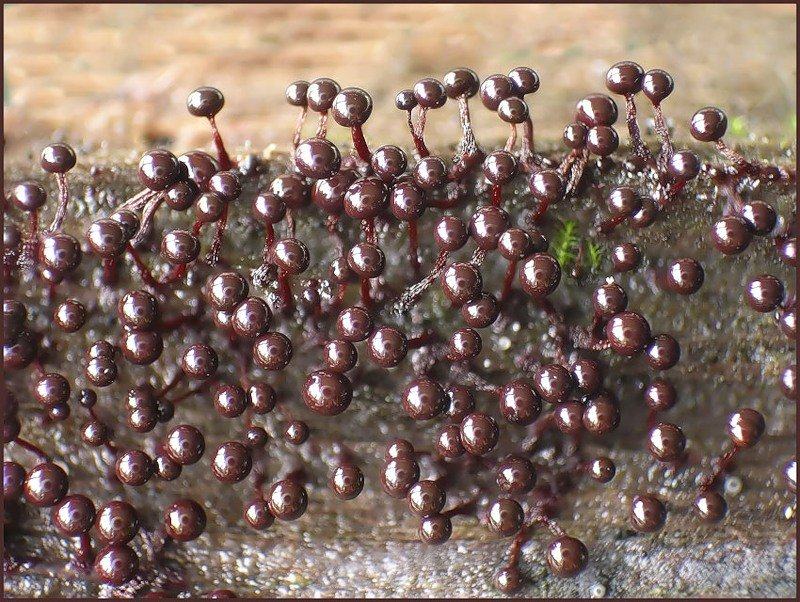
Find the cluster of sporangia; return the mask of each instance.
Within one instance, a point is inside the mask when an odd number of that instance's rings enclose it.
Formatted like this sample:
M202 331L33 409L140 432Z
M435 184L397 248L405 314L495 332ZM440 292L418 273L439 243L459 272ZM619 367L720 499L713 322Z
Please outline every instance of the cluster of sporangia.
M284 439L299 446L310 437L309 425L293 418L267 382L247 378L251 360L265 371L282 371L293 359L293 342L273 326L276 315L291 323L301 311L335 325L335 333L320 345L322 367L309 373L300 391L309 410L330 418L346 411L352 400L353 384L347 375L363 355L375 370L393 369L414 349L430 348L427 360L401 393L402 411L414 421L441 420L439 434L424 453L402 438L389 441L381 474L382 489L418 515L420 540L435 545L451 537L453 515L475 513L496 534L514 538L508 561L495 576L500 590L513 591L521 585L520 550L532 528L540 524L552 534L545 561L554 576L573 576L586 567L590 555L582 541L566 534L553 520L564 477L609 483L617 470L611 458L580 456L580 434L606 435L618 426L621 414L614 393L605 387L599 353L607 350L625 358L642 357L654 372L666 372L680 360L680 344L667 333L652 333L646 317L627 308L627 292L611 280L594 290L592 323L567 325L564 315L548 298L558 287L563 271L537 227L550 206L574 194L592 157L601 165L618 148L617 105L607 94L591 94L580 100L562 139L570 152L557 164L535 153L533 124L527 100L540 88L537 73L524 67L480 81L471 69L454 69L441 80L426 78L396 95L396 108L406 112L417 161L409 168L407 154L395 145L370 149L361 130L373 110L370 95L325 78L289 85L286 100L301 109L290 168L252 201L252 215L265 231L262 264L249 276L259 288L278 283L273 305L251 292L247 274L213 269L203 289L205 302L186 315L165 316L159 308L188 274L219 263L229 209L236 207L247 169L229 159L214 121L225 100L216 88L198 88L187 98L190 113L210 120L217 158L196 150L177 157L165 149L144 153L137 172L145 189L88 228L85 245L62 230L69 202L67 174L77 160L68 144L51 144L41 154L41 168L56 176L60 194L51 225L41 230L38 217L46 203L45 190L36 182L18 183L8 194L9 203L29 217L24 233L7 220L4 232L6 294L23 277L38 278L50 287L54 329L75 334L85 325L88 310L75 299L57 300L59 284L83 262L86 249L103 264L102 285L113 287L128 256L143 288L118 291L119 339L97 341L84 351L86 387L75 392L46 351L55 333L36 333L27 326L25 301L6 297L3 322L4 368L32 371L34 396L52 422L69 418L72 397L85 415L80 437L87 446L105 446L115 460L114 475L124 486L139 487L153 479L173 480L205 454L204 434L186 423L167 430L153 457L141 449L121 449L108 422L95 410L99 390L116 383L123 364L152 365L164 352L163 334L189 323L212 324L229 335L230 350L242 364L237 384L215 380L220 350L204 343L182 349L181 374L158 391L147 383L130 389L120 403L131 431L145 434L174 419L177 402L207 390L220 417L244 419L243 436L217 446L211 462L212 473L222 483L238 483L254 471L255 492L242 511L247 524L259 530L303 516L309 502L301 469L261 490L266 478L254 461L269 443L266 430L251 420L276 408L286 417ZM633 164L657 182L655 196L621 185L606 196L610 214L597 228L603 234L626 222L639 229L648 226L701 171L731 196L726 213L712 228L713 244L724 254L741 253L754 236L770 236L782 261L796 266L796 232L765 202L739 198L741 181L793 181L793 172L747 160L722 142L727 116L715 107L702 108L691 119L691 134L699 141L715 143L728 165L703 165L690 150L674 150L660 105L674 89L670 74L622 61L607 71L606 86L625 100ZM47 453L23 437L16 399L10 394L4 413L4 442L26 449L34 460L29 467L7 460L3 469L5 499L51 509L54 528L75 541L74 566L118 587L137 577L140 559L128 543L140 532L137 508L117 499L95 507L90 497L71 491L66 471ZM555 352L549 363L530 362L523 376L498 384L441 382L432 369L443 362L466 373L483 348L480 331L495 323L512 295L514 279L553 325ZM700 484L694 508L701 521L719 521L727 512L719 484L736 454L757 444L766 427L761 413L745 407L731 414L726 427L731 444ZM380 323L385 308L406 313L437 280L465 324L454 327L448 343ZM686 438L679 426L660 419L678 400L671 382L658 375L643 390L651 414L646 445L654 458L678 470L685 462ZM295 217L300 211L322 211L341 255L331 265L329 281L309 280L295 296L291 281L310 266L309 248L295 236ZM795 338L795 302L776 277L759 274L747 285L746 300L755 311L774 314L789 339ZM453 160L430 154L424 135L426 118L450 99L457 102L463 133ZM382 277L387 263L378 235L395 219L405 225L412 278L402 293L393 292ZM193 541L205 530L206 513L198 501L180 498L163 509L163 540ZM494 471L495 494L447 509L444 474L470 466L469 471ZM506 148L486 154L478 147L470 124L469 99L474 96L511 126ZM153 235L156 214L164 203L169 211L194 213L192 228L162 233L159 255L172 266L158 275L139 254ZM360 494L365 480L354 453L344 449L331 468L329 487L338 498L350 500ZM663 290L690 296L701 287L705 274L696 259L675 260L658 278ZM534 211L527 228L515 227L503 204L502 188L520 173L528 178ZM573 447L566 473L528 458L544 431L563 432ZM630 526L651 533L665 525L666 505L652 494L640 493L630 499ZM430 208L442 212L431 234L439 254L425 275L418 253L417 220ZM634 98L641 91L651 104L661 149L653 154L639 135ZM492 457L501 436L498 420L530 428L528 442L514 454ZM497 296L483 288L481 265L494 252L509 262L503 289ZM458 216L468 181L482 175L492 190L488 201L463 220ZM642 257L636 244L620 243L612 252L616 272L636 270ZM345 158L326 135L330 117L352 132L354 153ZM421 479L419 454L431 454L445 470L434 479ZM315 137L300 139L308 109L320 115ZM474 389L496 395L496 409L477 410ZM794 365L780 379L787 398L797 398ZM343 246L348 219L360 226L357 244ZM206 256L200 260L202 229L216 228ZM795 491L795 459L783 469L788 489ZM186 379L201 384L171 398L169 393ZM348 291L358 281L360 302L347 304ZM473 250L466 261L450 258L464 246Z

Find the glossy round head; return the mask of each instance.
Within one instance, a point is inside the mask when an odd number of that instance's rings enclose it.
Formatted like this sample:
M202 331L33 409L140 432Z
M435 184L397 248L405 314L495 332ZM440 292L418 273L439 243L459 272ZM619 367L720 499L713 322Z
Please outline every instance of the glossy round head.
M703 142L714 142L720 140L725 134L727 127L727 116L721 109L714 107L706 107L696 112L693 116L690 123L690 131L692 136L697 140Z
M430 420L441 414L445 410L447 403L447 398L444 390L439 383L428 377L421 377L411 381L403 393L402 398L403 409L412 420Z
M405 172L407 165L407 156L405 152L397 146L391 145L385 145L378 148L373 152L370 163L375 175L385 182L389 184Z
M316 413L325 416L332 416L340 414L348 408L352 399L353 388L349 379L342 374L327 370L317 370L308 375L302 389L303 398L307 407Z
M287 479L276 482L272 485L267 496L267 501L271 514L279 520L286 521L290 521L295 520L305 513L308 503L308 496L304 487L294 479Z
M405 497L413 484L419 480L419 466L412 456L400 456L389 460L385 464L381 473L381 484L383 489L389 496L400 499Z
M470 220L469 229L470 235L480 249L488 251L492 250L496 248L500 237L509 226L510 218L507 212L498 207L487 205L477 209Z
M389 190L382 180L376 177L366 177L355 181L348 189L344 198L344 209L347 215L354 219L364 220L373 219L383 212L389 205Z
M53 508L52 515L53 524L60 533L69 537L75 537L87 533L94 523L95 515L95 508L93 503L88 497L79 494L67 495L59 504Z
M439 81L433 78L423 78L416 83L413 88L413 93L418 105L424 109L437 109L444 105L447 99L447 96L444 85Z
M311 199L314 204L329 215L336 216L340 215L344 209L344 198L346 193L349 188L356 180L358 176L354 171L342 169L336 174L329 178L318 180L313 184L311 191ZM284 218L282 213L279 218L270 223L275 223Z
M527 103L519 97L510 97L503 100L498 104L497 113L501 120L507 123L514 124L521 124L529 118L529 109Z
M517 67L508 72L508 78L513 82L516 94L522 97L529 94L533 94L538 91L540 84L540 79L536 71L528 67Z
M164 235L162 239L160 248L162 256L170 262L176 265L184 265L196 260L199 255L200 249L200 243L197 237L188 231L182 230L172 230Z
M192 116L211 118L215 116L220 112L224 105L224 97L220 90L213 87L206 86L198 88L191 92L187 98L187 109Z
M592 303L595 313L603 317L609 317L626 309L628 301L627 295L623 288L614 282L602 285L595 290L592 296Z
M117 314L122 324L127 328L134 331L139 331L148 330L154 327L160 316L159 304L156 298L148 292L143 290L134 290L126 293L120 300L117 307Z
M483 173L489 182L496 185L503 185L508 183L513 179L517 172L517 161L513 154L504 150L499 150L493 152L486 156L483 163Z
M294 156L298 170L306 177L313 179L322 179L331 177L339 170L341 163L341 155L338 148L329 140L322 138L310 138L301 142L295 150Z
M367 121L371 114L373 106L372 98L367 92L360 88L350 87L341 90L335 97L332 106L332 112L334 120L340 125L348 128L361 126Z
M310 83L307 89L306 96L308 106L311 110L322 113L330 110L336 97L340 90L339 84L330 78L322 77L314 80Z
M293 354L293 348L290 340L284 334L277 332L269 332L255 340L252 350L253 357L258 364L266 370L273 371L279 371L284 369L288 365L292 358Z
M572 390L574 384L571 373L564 366L554 363L543 365L536 369L533 380L534 387L537 393L546 401L553 403L565 400Z
M508 77L500 74L496 74L488 77L484 80L479 89L481 101L488 110L497 111L501 101L515 95L516 93L516 87L513 81Z
M420 187L409 181L404 181L395 184L390 193L390 199L389 203L391 212L398 220L405 221L413 221L419 219L424 212L427 206L427 201L425 193Z
M70 385L66 378L58 373L53 372L44 374L38 378L34 385L33 390L34 396L38 402L47 407L51 407L64 402L68 401L70 394Z
M541 202L546 202L550 204L558 202L562 198L564 191L564 184L560 175L554 170L545 169L537 172L531 176L529 184L532 195Z
M139 531L139 518L135 507L126 501L115 500L105 504L98 509L95 521L95 529L99 538L106 544L125 544L132 540Z
M431 545L440 545L449 539L452 533L452 523L448 516L440 514L435 514L422 517L419 524L418 532L421 542Z
M696 516L704 522L710 523L714 523L723 519L727 513L728 507L724 497L719 493L715 491L708 491L700 494L694 499L693 510Z
M191 378L198 379L206 379L211 377L216 371L219 364L217 353L211 346L204 344L193 344L184 351L181 361L181 367L184 373Z
M165 191L164 200L168 207L175 211L184 211L190 208L196 201L199 194L199 190L196 184L191 180L183 180L173 184Z
M698 291L701 287L704 281L704 271L701 264L696 260L692 258L684 258L675 261L668 265L666 270L665 277L666 285L670 291L683 295L691 295Z
M534 250L535 244L528 232L520 228L516 228L512 227L505 231L500 237L498 241L498 250L503 257L510 261L519 261L530 255Z
M521 528L524 521L524 513L519 503L512 499L503 497L496 500L490 505L487 515L489 527L495 532L503 536L510 536L515 534Z
M219 165L216 160L207 153L200 151L190 151L178 157L178 161L182 163L190 180L196 185L199 190L203 191L207 190L209 180L219 169Z
M479 293L483 283L480 271L470 263L453 263L444 270L440 278L443 290L447 298L454 306L459 307Z
M372 319L367 311L360 307L351 307L342 310L337 318L336 328L340 337L346 341L355 342L363 341L369 336L372 331L373 324Z
M669 159L667 165L667 169L670 175L677 180L682 181L686 181L694 179L699 173L701 168L701 163L698 157L694 152L687 150L678 150Z
M307 183L300 175L292 173L287 173L275 177L270 184L269 192L278 199L283 202L286 207L297 209L308 205L310 198L310 189ZM278 220L284 218L282 214Z
M715 223L712 227L711 234L712 241L717 250L726 255L732 255L739 254L747 248L752 240L753 232L749 224L743 217L731 215L723 218Z
M461 432L461 440L464 447L469 454L480 456L489 453L497 444L499 437L499 430L497 424L493 418L487 414L479 412L473 412L465 417L462 421L460 426Z
M675 462L681 459L685 450L686 442L685 436L679 427L670 423L659 423L651 429L648 435L648 448L651 454L658 460L664 462Z
M575 111L575 119L580 122L591 128L598 126L612 126L616 121L618 116L618 112L616 104L613 99L606 95L597 93L588 95L577 103Z
M360 468L356 465L350 462L345 462L335 467L331 473L328 482L330 488L338 498L345 500L349 500L353 499L359 495L363 489L364 485L364 477Z
M584 124L580 122L574 122L566 126L563 133L562 139L565 145L569 148L575 150L581 149L585 147L589 128Z
M98 552L94 562L94 572L100 580L111 585L119 587L131 580L136 574L139 568L139 557L129 546L116 544L104 547Z
M44 266L58 273L65 274L71 272L80 264L82 257L82 253L80 245L76 239L70 235L60 232L45 234L41 240L38 252L38 257Z
M649 366L656 370L667 370L676 365L680 358L680 347L678 342L671 335L662 333L655 336L646 349L645 354L645 359Z
M397 93L395 100L395 106L399 109L405 111L410 111L418 105L412 89L404 89Z
M43 149L40 158L40 164L43 170L50 173L59 174L65 173L72 169L76 163L76 156L72 147L64 143L52 143Z
M437 156L429 156L421 159L413 168L413 174L414 182L423 189L427 191L434 190L443 186L447 183L447 177L448 171L447 166L442 158Z
M591 153L601 157L605 157L616 151L619 145L619 138L615 128L608 126L594 126L587 132L586 146Z
M629 521L632 527L637 531L644 533L648 533L658 531L663 527L666 520L667 513L664 505L659 499L654 496L645 494L639 494L632 498L629 510Z
M580 540L564 535L556 538L549 543L546 556L548 567L551 573L558 577L572 577L583 571L586 567L588 563L589 557L587 548Z
M208 187L210 192L214 193L225 203L230 203L238 199L242 191L242 185L238 175L233 171L220 171L213 175L209 180Z
M168 536L179 542L185 542L197 539L205 529L207 520L205 511L197 502L191 499L183 498L175 501L164 510L163 517L164 528Z
M460 218L454 216L446 215L440 218L434 229L434 240L437 246L440 251L451 252L455 251L463 247L468 238L468 233L466 225Z
M10 197L15 206L22 211L29 212L38 210L46 203L46 193L43 187L39 184L35 182L23 182L12 189Z
M557 260L551 255L544 253L537 253L522 262L519 268L519 279L524 291L532 297L541 298L548 296L555 291L561 281L561 269Z
M138 176L141 183L147 188L154 191L164 191L176 182L181 177L181 165L176 156L167 150L160 149L157 149L146 152L141 158L138 165Z
M638 211L641 207L642 202L639 194L633 188L626 186L620 186L613 189L609 195L606 202L609 209L614 215L620 215L629 216Z
M507 457L499 463L495 469L496 481L499 488L502 492L514 495L523 495L530 492L533 488L536 482L536 471L532 462L527 457L511 455Z
M162 335L156 331L150 331L136 332L131 331L123 333L120 343L122 354L126 360L136 365L146 365L151 364L159 358L164 348ZM108 361L114 362L111 358L96 358L105 361L102 365L109 368L112 368Z
M614 64L607 72L605 80L606 86L612 93L622 95L633 95L639 92L642 88L642 84L644 76L644 69L638 64L632 61L622 61Z
M777 215L774 208L770 205L762 201L756 200L744 204L741 210L741 215L749 224L755 235L766 235L772 232L777 223Z
M408 349L408 344L406 336L397 329L390 327L381 327L374 332L369 339L368 348L370 358L378 365L385 368L389 368L397 366L406 356Z
M642 90L652 103L657 106L673 92L674 88L674 81L670 74L663 70L659 69L651 69L644 76L642 84Z
M271 248L270 253L270 257L274 264L281 270L290 275L297 275L302 273L308 268L310 261L310 255L307 247L301 240L294 238L285 238L275 242Z
M756 311L763 313L767 313L773 311L780 306L784 299L785 291L783 282L774 276L767 274L762 274L751 279L747 284L745 290L745 297L749 306Z
M614 314L605 326L605 335L613 350L620 355L630 357L644 350L651 340L651 336L649 324L639 313L627 311Z
M359 276L363 278L375 278L384 272L386 260L384 253L377 245L366 242L362 242L357 244L348 251L347 259L349 267Z
M219 446L213 456L211 462L212 474L220 481L226 483L236 483L245 479L250 472L252 465L252 459L251 454L247 447L238 441L227 441Z
M733 413L729 416L726 428L727 434L736 446L742 448L749 448L754 446L760 439L764 433L766 428L764 418L758 411L748 408L744 408Z
M290 105L300 107L307 107L308 102L307 99L307 93L309 86L309 82L302 80L298 80L288 85L285 92L285 96L286 100Z
M406 496L408 506L410 511L418 516L428 516L440 513L444 507L446 499L445 492L437 481L431 480L420 480L411 486Z
M123 452L117 456L115 467L115 473L117 478L122 484L135 487L141 486L148 482L155 472L155 466L153 460L148 454L141 450L134 449Z
M452 99L465 98L471 98L478 92L480 83L477 74L472 70L468 68L458 68L448 72L443 78L442 83L448 97Z
M641 265L642 255L638 245L628 242L624 242L613 247L611 254L612 263L614 271L619 273L632 271L637 269Z

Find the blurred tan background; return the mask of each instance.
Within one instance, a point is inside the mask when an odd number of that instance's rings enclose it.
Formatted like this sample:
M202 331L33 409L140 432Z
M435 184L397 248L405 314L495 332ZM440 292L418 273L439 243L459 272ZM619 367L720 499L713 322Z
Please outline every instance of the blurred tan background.
M483 76L528 64L539 72L543 86L531 102L537 131L556 137L570 117L574 101L587 92L603 90L603 73L612 62L629 57L645 66L666 68L676 79L676 91L666 103L666 112L681 126L700 105L719 104L733 120L732 136L769 136L784 141L794 136L796 99L796 8L792 5L587 5L583 6L509 5L21 5L4 7L5 140L7 157L20 157L37 150L50 138L63 138L90 151L102 144L114 149L138 151L151 144L168 144L180 151L209 142L206 124L188 115L184 103L188 91L201 84L222 88L227 104L218 121L230 147L287 145L297 112L283 101L284 87L293 80L328 75L345 85L361 85L373 95L376 107L365 133L372 142L410 144L404 117L393 106L394 93L425 75L440 77L450 68L466 64ZM457 110L448 104L429 118L430 136L440 143L458 140ZM498 138L506 132L496 116L474 103L479 139ZM333 138L346 139L347 133L334 126Z

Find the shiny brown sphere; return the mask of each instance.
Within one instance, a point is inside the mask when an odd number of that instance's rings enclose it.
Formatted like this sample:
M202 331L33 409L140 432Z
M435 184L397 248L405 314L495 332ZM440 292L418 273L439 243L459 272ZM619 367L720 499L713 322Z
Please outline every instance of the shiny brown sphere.
M329 178L318 180L313 184L311 191L311 199L314 204L329 215L338 216L344 211L344 198L347 191L351 185L358 179L357 173L351 170L341 169L340 171ZM282 213L279 218L270 223L275 223L284 218Z
M445 390L448 400L447 416L454 422L460 423L466 415L472 412L475 407L475 401L474 397L468 388L464 386L456 384L451 384Z
M394 438L387 443L384 455L384 459L387 463L392 459L403 457L415 458L415 453L413 445L408 440L400 438Z
M616 151L619 145L619 138L615 128L608 126L595 126L588 131L587 135L586 146L589 151L594 154L601 157L605 157Z
M285 98L290 105L300 107L307 107L307 94L309 83L303 80L298 80L288 85L285 91Z
M574 384L571 373L564 367L559 364L552 363L538 367L534 374L533 384L536 391L544 400L553 403L565 400L572 390Z
M412 513L421 516L428 516L440 513L444 507L446 500L445 491L437 481L429 480L420 480L411 486L406 496L409 509Z
M64 402L68 401L71 389L69 383L65 377L58 373L53 372L44 374L34 383L33 392L35 397L38 402L46 407L51 407Z
M399 110L410 111L418 105L412 89L404 89L397 93L395 100L395 105Z
M554 203L558 202L562 198L564 191L564 183L560 175L554 170L549 170L545 169L537 172L531 176L529 184L532 195L541 202Z
M39 508L55 506L67 495L69 480L64 470L59 466L51 462L45 462L37 465L28 472L23 484L23 493L27 502Z
M677 401L677 393L671 382L662 378L655 378L644 388L644 399L649 408L656 411L666 411L673 407Z
M76 157L75 152L69 144L61 143L52 143L43 149L40 158L40 164L42 169L50 173L61 174L65 173L72 169L76 163Z
M76 537L89 531L93 524L95 517L95 506L88 497L78 494L76 495L68 495L57 505L53 508L52 515L52 521L57 530L63 535L70 537Z
M371 336L369 340L368 349L370 357L375 363L382 367L387 368L396 367L405 357L408 350L408 342L406 336L395 328L389 327L383 327L376 330Z
M658 531L663 527L666 520L667 514L665 506L659 499L654 496L643 494L633 496L629 510L629 520L632 527L637 531L644 533L648 533Z
M264 382L252 382L247 390L248 400L254 412L259 415L263 415L272 411L275 407L277 396L275 391L272 386Z
M392 214L399 220L404 221L414 221L421 217L427 207L427 201L425 193L420 187L409 181L404 181L396 184L391 190L389 203Z
M571 577L577 575L585 569L588 563L589 557L587 548L580 540L564 535L556 538L549 543L546 557L549 570L554 576L561 577Z
M448 299L455 307L459 307L479 293L482 287L483 283L480 271L470 263L453 263L445 269L440 278L443 291Z
M288 521L296 520L305 513L308 503L308 496L305 488L294 479L286 479L277 482L271 486L267 498L270 511L277 520Z
M227 418L235 418L244 413L248 406L246 393L242 387L225 383L220 383L215 388L213 394L213 401L215 408L220 415Z
M94 523L97 535L105 544L125 544L132 540L139 531L139 519L138 514L134 506L125 501L114 500L105 504L98 509Z
M358 496L364 488L364 477L360 468L356 465L350 462L346 462L335 467L330 476L328 482L330 488L339 499L350 500Z
M484 160L482 168L484 175L490 183L497 185L503 185L508 183L513 179L517 172L518 165L515 156L510 152L503 150L497 150L487 155Z
M715 223L712 227L711 234L711 238L714 245L720 252L726 255L738 254L745 250L749 245L752 239L753 232L749 224L744 218L737 216L727 216Z
M370 163L373 170L378 177L386 183L390 183L403 174L407 167L407 156L405 152L397 146L391 145L385 145L378 148L373 152Z
M481 101L486 108L492 111L496 111L501 101L514 95L517 93L516 87L513 81L505 75L496 74L488 77L484 80L479 89Z
M586 358L582 358L575 361L571 367L571 371L576 388L584 395L591 395L599 391L602 385L603 377L601 366L597 361Z
M605 80L606 86L612 93L623 95L633 95L639 92L642 88L642 81L644 77L644 69L638 64L632 61L622 61L614 64L607 72Z
M656 107L674 91L674 82L672 76L664 70L658 69L653 69L645 72L642 84L642 91Z
M168 188L165 193L164 200L168 207L175 211L185 211L193 205L199 195L199 190L196 184L191 180L183 180L175 183Z
M211 461L212 474L219 480L226 483L234 483L239 482L246 478L252 467L252 459L250 451L245 445L236 441L227 441L218 447Z
M389 206L389 190L382 180L375 176L358 179L348 188L344 198L344 209L346 214L353 219L365 220L373 219L382 213Z
M332 112L334 120L341 126L351 128L363 125L369 118L372 112L373 104L371 96L363 89L354 87L350 87L341 90L335 97L332 106Z
M298 209L307 206L310 201L310 189L307 183L300 175L292 173L289 173L276 176L270 184L269 193L282 202L287 208ZM277 216L278 211L277 209L272 212Z
M119 301L117 307L117 314L123 326L133 331L142 331L151 329L156 323L160 316L159 304L156 298L148 292L143 290L134 290L126 293Z
M373 323L372 319L367 311L360 307L351 307L341 311L337 319L336 327L339 335L342 339L352 342L357 342L365 340L372 333Z
M239 336L246 339L253 339L265 333L270 327L272 320L272 312L268 304L262 299L258 297L249 297L236 306L231 317L230 324L234 332Z
M602 436L616 429L620 422L620 410L617 402L611 394L602 392L589 398L583 408L582 414L580 419L584 429L591 434L598 436Z
M683 455L686 444L686 438L682 431L678 426L668 423L659 423L651 429L648 435L648 448L651 454L658 460L664 462L674 462L679 460Z
M565 402L557 403L554 408L555 425L561 432L571 435L578 435L583 429L582 419L583 413L583 408L582 404L576 401Z
M592 305L596 314L603 317L609 317L615 314L623 311L627 308L628 300L627 294L621 286L615 283L607 283L594 290L592 297Z
M620 215L629 216L636 212L641 208L642 202L640 195L632 187L626 186L619 186L612 190L606 202L609 210L615 215Z
M106 546L98 552L94 562L94 571L100 580L114 586L121 586L133 579L139 569L139 559L137 554L127 545L116 544Z
M126 360L136 365L148 365L153 363L160 357L163 350L163 338L159 332L151 331L144 332L124 332L121 338L120 345L122 353ZM110 360L110 358L101 358L105 360Z
M468 68L458 68L448 72L443 78L442 81L447 96L452 99L465 98L471 98L478 92L480 83L478 76L474 71Z
M439 433L436 440L435 445L436 452L444 458L452 459L460 457L466 452L460 438L460 428L458 424L446 424Z
M487 414L479 412L473 412L465 417L460 424L462 444L468 453L479 456L489 453L497 444L499 437L499 430L497 424L493 418Z
M187 542L197 539L205 529L207 521L205 510L197 502L191 499L183 498L175 501L164 510L163 521L167 535L178 542Z
M774 208L770 205L762 201L757 200L746 203L741 210L741 215L749 224L755 235L767 235L773 231L777 223L777 215Z
M540 78L536 71L528 67L517 67L509 71L508 76L514 85L515 95L523 96L537 92L540 86Z
M613 461L606 457L599 457L589 461L586 468L590 477L596 481L602 483L606 483L611 481L615 475L616 471L616 467Z
M528 232L520 228L512 228L505 231L500 237L498 241L498 250L503 257L510 261L519 261L530 255L534 249L534 242Z
M690 123L690 131L692 136L697 140L703 142L714 142L721 139L725 134L727 127L727 116L723 111L715 107L706 107L696 112L693 116Z
M434 240L439 251L452 252L462 248L468 239L468 234L467 227L461 219L455 216L445 215L440 218L435 227L434 232Z
M501 120L507 123L514 124L520 124L526 121L529 117L529 109L527 103L519 97L511 97L505 99L500 102L497 109L497 113Z
M212 277L207 281L205 289L205 296L209 303L214 309L224 311L232 311L240 303L244 300L248 293L249 287L247 280L237 272L230 271L223 272Z
M481 292L481 293L461 306L460 314L463 320L472 328L485 328L494 323L498 317L500 309L497 300L491 293Z
M407 415L414 420L429 420L439 415L445 410L447 403L447 397L443 388L435 381L427 377L421 377L411 381L404 391L402 398L402 405Z
M536 482L537 477L535 468L533 464L528 458L521 456L509 456L498 464L495 469L497 485L502 492L514 495L522 495L530 492L533 488Z
M404 499L412 485L419 480L420 472L419 465L413 457L409 456L400 456L387 461L381 472L381 485L384 491L391 497L398 499Z
M444 105L447 99L447 96L444 85L439 81L433 78L423 78L416 83L413 88L413 93L418 105L424 109L437 109Z
M652 339L649 324L641 315L635 312L626 311L613 315L605 327L605 334L613 350L620 355L630 357L644 350Z
M732 413L729 417L726 426L726 431L735 446L742 448L749 448L754 446L760 439L764 433L766 428L764 419L761 413L753 409L745 408Z
M450 358L456 361L464 361L472 359L478 356L482 348L482 340L480 334L472 328L460 328L453 333L450 338L448 350L448 354Z
M184 351L181 361L181 367L184 373L191 378L198 379L207 379L214 375L218 367L219 363L218 357L216 352L211 346L204 344L194 344Z
M728 506L724 497L719 493L715 491L708 491L698 495L694 500L693 509L695 515L703 521L709 523L714 523L723 519L727 513Z
M266 370L273 371L278 371L283 369L288 365L292 358L293 354L293 348L290 340L284 334L277 332L269 332L255 340L252 350L253 357L260 366Z
M94 358L87 362L84 372L87 379L94 385L98 387L102 387L109 386L117 380L118 374L117 366L113 359L109 357L103 356L102 357Z
M339 171L341 163L341 155L339 149L327 139L321 138L310 138L301 142L295 150L294 157L298 170L306 177L313 179L320 179L329 178Z
M564 144L569 148L575 150L581 149L585 147L589 129L585 124L578 122L574 122L565 127L562 137Z
M200 191L206 191L208 187L208 183L210 179L219 169L219 165L216 159L202 151L191 151L179 156L178 159L183 165L190 179Z
M187 109L192 116L211 118L218 114L224 105L224 97L220 90L216 88L208 86L203 86L192 91L187 98Z
M6 460L3 464L3 492L4 500L8 503L12 500L16 499L21 495L25 478L25 469L19 463Z
M163 257L172 264L179 265L184 265L196 260L199 255L200 249L200 243L198 238L194 235L187 231L181 230L172 230L162 237L160 249Z
M363 278L375 278L381 275L385 268L386 262L386 258L381 248L374 244L367 242L361 242L352 247L348 252L347 258L348 266L359 276Z
M667 266L665 272L665 282L668 289L673 292L683 295L691 295L698 291L704 282L705 275L702 265L696 260L692 258L685 258L674 261Z
M421 159L413 168L413 177L416 184L426 191L431 191L444 186L447 182L447 166L442 158L437 156L429 156Z
M151 457L143 451L135 449L123 452L117 456L115 467L115 473L120 482L129 486L140 486L145 484L153 475L155 471L155 466Z
M23 182L12 189L10 196L13 203L20 210L26 212L38 211L46 202L46 193L43 187L39 184L35 182Z
M87 240L93 252L105 259L109 259L117 257L123 253L127 243L127 239L125 231L118 222L108 219L101 219L92 223L87 232Z
M348 408L352 400L353 387L347 376L331 371L319 370L311 373L305 381L302 392L305 404L313 411L324 416L332 416L340 414Z
M763 274L751 279L747 284L745 290L745 297L748 304L751 308L758 312L765 313L773 311L780 306L784 299L785 291L783 282L777 278L768 274Z
M199 461L203 454L205 449L205 440L201 432L195 426L184 424L175 427L168 432L165 439L165 451L170 458L181 466L194 464Z
M524 291L533 298L542 298L548 296L556 290L561 280L561 269L557 260L552 256L546 253L536 253L520 264L518 276Z
M308 268L310 261L310 255L307 246L301 241L295 238L285 238L275 242L270 249L270 259L278 268L288 274L297 275L303 272Z
M330 110L336 97L340 90L339 84L330 78L322 77L314 80L309 84L306 93L308 107L312 110L321 113Z
M64 274L72 271L80 264L82 257L82 253L80 245L76 239L70 235L59 232L45 234L41 239L38 252L38 257L44 266L55 272Z
M425 543L431 545L438 545L443 543L449 539L452 534L452 524L449 516L438 514L427 516L421 518L418 530L420 540Z
M329 370L339 373L347 372L355 367L357 362L358 356L356 348L351 342L343 340L330 340L325 343L323 347L323 360Z
M164 191L176 182L181 177L181 165L176 156L169 151L161 149L157 149L146 152L141 158L138 165L138 176L141 183L147 188L153 191Z
M499 498L493 502L489 508L487 517L489 526L493 531L505 537L513 535L522 527L524 520L524 513L519 503L512 499L508 498Z
M667 169L670 175L677 180L686 181L693 179L699 174L701 167L701 163L698 156L690 150L680 150L673 153L667 165Z
M651 368L658 370L667 370L676 365L680 358L681 353L679 344L670 334L659 334L654 336L652 341L647 347L645 353L645 360Z
M251 528L259 531L267 529L274 524L274 517L271 513L267 502L259 499L249 502L245 507L243 513L245 520Z
M614 271L620 273L636 270L641 264L642 255L640 249L636 244L628 242L624 242L612 248L611 257Z
M618 112L616 104L613 99L604 94L596 93L585 97L577 103L575 111L575 119L583 123L590 128L598 126L612 126L616 121L618 116Z

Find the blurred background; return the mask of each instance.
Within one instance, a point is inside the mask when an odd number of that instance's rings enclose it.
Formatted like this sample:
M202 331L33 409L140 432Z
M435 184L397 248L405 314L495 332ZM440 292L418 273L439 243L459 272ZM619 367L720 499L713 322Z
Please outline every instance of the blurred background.
M284 103L283 90L290 81L330 75L343 86L358 85L372 93L376 107L365 131L369 141L410 145L404 117L393 106L394 93L424 76L442 77L449 68L465 65L474 68L481 77L529 64L539 72L543 87L530 101L538 136L556 138L571 115L574 104L585 92L602 91L605 69L619 59L634 59L646 68L661 67L673 73L677 90L665 103L665 111L683 131L692 111L711 103L728 111L731 137L759 139L765 136L784 143L794 138L796 123L796 7L792 5L641 5L269 5L4 5L4 111L6 158L23 158L51 139L65 139L87 151L137 152L158 143L180 151L209 144L207 125L187 113L184 102L189 91L202 84L222 89L227 102L218 122L229 147L287 147L298 110ZM440 145L458 140L457 109L449 104L429 117L429 138ZM499 139L507 129L476 101L473 111L479 139ZM333 139L348 140L348 132L333 126Z

